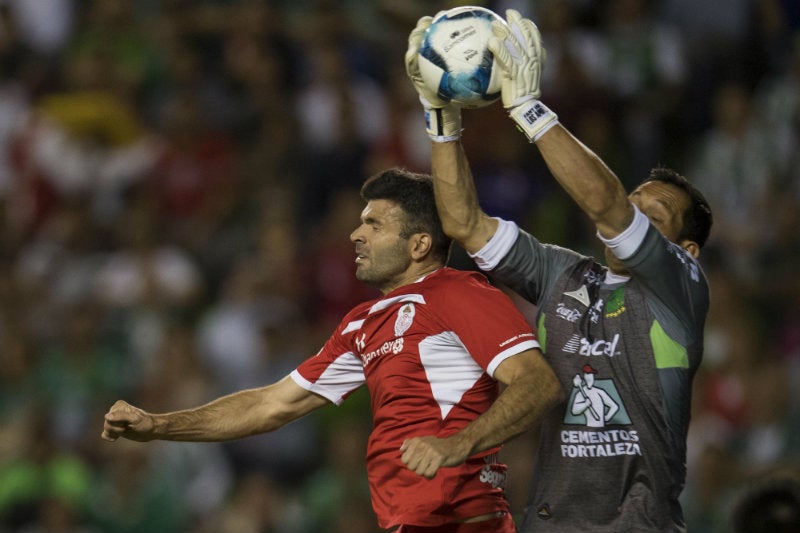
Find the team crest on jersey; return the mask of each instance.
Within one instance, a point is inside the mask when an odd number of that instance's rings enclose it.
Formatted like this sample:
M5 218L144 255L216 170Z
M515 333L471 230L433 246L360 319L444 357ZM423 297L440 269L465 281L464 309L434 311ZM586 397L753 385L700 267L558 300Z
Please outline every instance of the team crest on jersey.
M413 303L406 303L399 309L397 318L394 327L395 336L399 337L403 335L410 327L412 325L415 313L415 307Z
M605 305L605 318L614 318L625 312L626 310L624 294L624 287L620 287L612 293Z

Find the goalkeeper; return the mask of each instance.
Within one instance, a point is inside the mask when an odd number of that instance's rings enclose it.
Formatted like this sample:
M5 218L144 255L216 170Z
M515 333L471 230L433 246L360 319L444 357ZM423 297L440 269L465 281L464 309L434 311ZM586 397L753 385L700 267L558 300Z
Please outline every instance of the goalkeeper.
M481 210L469 165L461 142L461 110L437 98L419 79L417 52L429 18L422 18L409 37L406 68L425 108L428 132L432 140L432 165L437 206L445 231L468 251L479 267L537 306L542 347L564 390L565 402L543 418L532 487L520 532L675 532L686 531L679 499L686 477L685 461L692 381L702 357L704 323L709 303L708 285L697 258L709 234L713 216L705 199L684 177L667 168L655 168L630 195L606 164L559 123L556 113L540 101L539 79L545 56L537 26L512 9L507 11L507 26L496 22L490 48L503 72L502 103L518 127L537 148L556 180L595 224L597 236L605 246L605 264L565 248L540 242L513 222L490 217ZM600 393L619 408L599 423L588 424L589 417L574 414ZM590 363L593 394L588 394L584 368ZM601 414L606 407L598 400L591 410Z

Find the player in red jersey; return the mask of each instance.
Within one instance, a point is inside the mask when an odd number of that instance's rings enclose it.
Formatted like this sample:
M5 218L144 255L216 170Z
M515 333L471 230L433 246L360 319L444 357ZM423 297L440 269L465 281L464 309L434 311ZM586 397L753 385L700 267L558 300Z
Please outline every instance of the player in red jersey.
M350 237L355 246L357 279L379 288L384 297L355 306L343 319L320 351L283 379L268 386L236 392L196 408L154 415L120 400L106 413L102 437L112 442L121 436L132 440L223 441L275 430L329 403L339 404L364 383L370 392L373 423L366 459L374 511L382 528L400 527L396 532L513 533L515 529L503 488L507 467L496 460L501 443L527 430L542 414L561 399L560 385L540 352L537 338L509 298L481 274L444 267L451 241L444 235L436 210L431 177L392 168L369 179L360 191L366 202L360 224Z

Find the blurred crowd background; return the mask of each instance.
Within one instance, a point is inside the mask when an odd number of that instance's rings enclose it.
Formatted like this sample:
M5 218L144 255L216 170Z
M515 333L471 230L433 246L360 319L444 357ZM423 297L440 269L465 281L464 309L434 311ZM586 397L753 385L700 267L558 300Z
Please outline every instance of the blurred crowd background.
M429 147L419 103L403 69L407 36L419 17L459 3L421 0L1 0L0 5L0 533L363 533L377 531L365 481L363 452L370 427L367 396L360 391L341 407L330 406L275 433L225 444L104 442L99 438L104 411L119 398L154 412L192 407L229 392L273 382L315 352L350 306L377 294L354 279L353 247L348 239L362 207L357 190L366 176L393 165L428 172ZM604 158L630 189L656 165L673 166L705 191L715 212L715 228L701 259L713 290L705 360L697 375L684 504L691 533L731 532L730 511L748 486L798 474L800 451L800 6L796 0L522 0L480 3L502 14L512 6L538 23L548 52L542 98L577 136ZM485 210L515 220L543 240L597 255L594 229L551 179L537 151L518 133L499 104L464 112L465 140ZM503 457L511 466L509 493L516 513L522 513L531 467L532 433L507 445Z

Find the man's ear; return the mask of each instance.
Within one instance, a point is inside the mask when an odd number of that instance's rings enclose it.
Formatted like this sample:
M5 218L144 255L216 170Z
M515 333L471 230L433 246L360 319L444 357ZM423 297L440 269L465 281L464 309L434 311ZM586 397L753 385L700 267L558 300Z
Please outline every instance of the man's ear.
M432 248L432 238L430 234L424 233L413 234L410 240L411 246L411 258L417 260L422 259L428 255Z
M696 242L691 240L685 239L678 244L687 251L696 259L699 257L700 251L700 246Z

